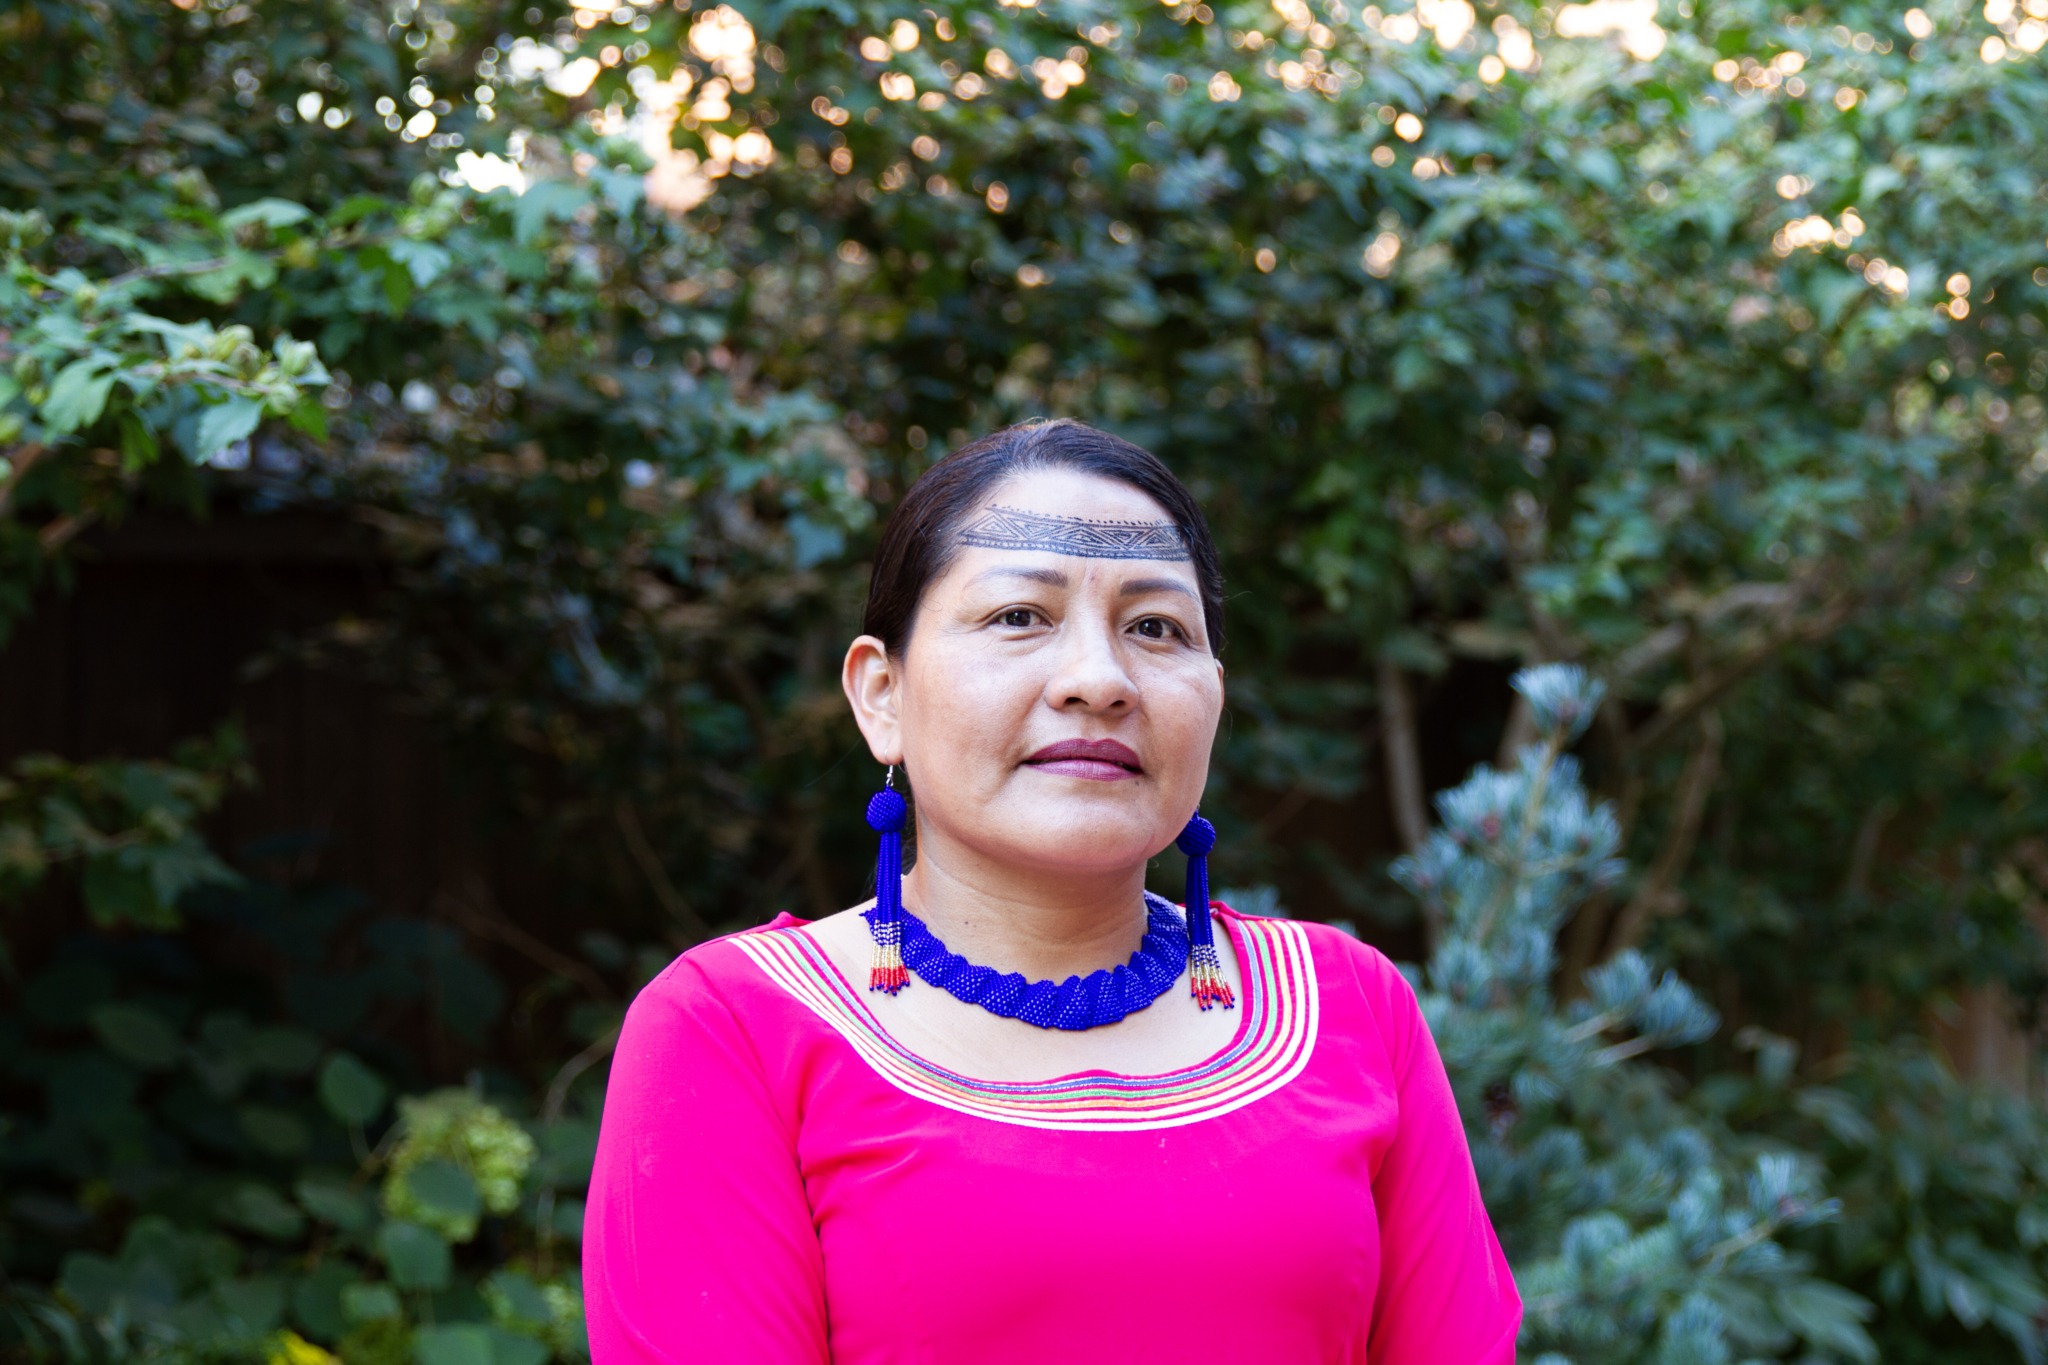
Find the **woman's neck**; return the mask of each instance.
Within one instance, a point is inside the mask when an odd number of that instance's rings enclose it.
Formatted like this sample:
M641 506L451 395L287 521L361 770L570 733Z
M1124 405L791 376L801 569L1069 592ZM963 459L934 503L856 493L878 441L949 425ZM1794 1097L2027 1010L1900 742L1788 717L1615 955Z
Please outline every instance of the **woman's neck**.
M918 860L904 878L904 902L949 949L977 965L1023 974L1028 980L1059 980L1123 964L1140 947L1145 929L1144 865L1086 873L1024 869L975 856L972 851L921 841Z

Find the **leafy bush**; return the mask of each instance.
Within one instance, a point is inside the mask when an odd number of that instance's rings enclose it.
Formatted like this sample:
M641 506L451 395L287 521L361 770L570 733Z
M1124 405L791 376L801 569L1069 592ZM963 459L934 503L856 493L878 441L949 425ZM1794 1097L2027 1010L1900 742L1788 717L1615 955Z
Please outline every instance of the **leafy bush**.
M415 922L364 917L359 899L316 887L297 891L241 881L187 891L182 924L167 923L156 905L96 904L97 933L70 937L22 987L19 1012L0 1022L0 1080L8 1094L0 1157L9 1199L1 1251L10 1284L4 1307L14 1351L78 1361L260 1359L288 1364L414 1362L418 1365L529 1365L586 1358L575 1255L596 1129L594 1103L533 1123L519 1089L499 1099L482 1071L467 1086L392 1098L417 1075L390 1029L464 979L503 992L487 969ZM87 807L109 787L105 766L69 770L53 762L24 765L42 781L45 802ZM171 789L216 789L204 779L139 770ZM354 972L318 970L354 956ZM68 825L55 824L54 837L79 842Z
M1740 1355L1874 1361L1878 1352L1863 1325L1870 1307L1785 1244L1786 1235L1835 1218L1839 1207L1818 1193L1825 1169L1789 1145L1759 1151L1687 1104L1670 1076L1639 1059L1653 1050L1699 1042L1715 1031L1717 1017L1674 973L1657 974L1642 954L1627 950L1588 976L1586 997L1563 1003L1552 997L1558 929L1585 897L1617 881L1619 832L1611 810L1590 803L1567 747L1597 713L1602 688L1574 667L1552 665L1516 677L1541 736L1511 773L1484 768L1437 799L1443 822L1422 849L1393 868L1443 929L1422 981L1422 1005L1453 1078L1484 1189L1526 1300L1525 1352L1582 1362L1727 1361Z
M1577 37L1554 7L1297 3L685 7L54 0L0 18L0 631L62 585L83 536L138 509L324 507L381 529L395 580L370 610L293 644L309 662L370 670L439 722L476 784L625 940L678 938L850 900L868 855L832 663L853 619L872 528L916 472L974 430L1053 410L1104 423L1166 452L1212 510L1233 579L1232 707L1207 805L1232 830L1219 873L1430 946L1422 982L1544 1350L1576 1360L2036 1358L2041 1297L2038 1109L1969 1090L1893 1043L1944 993L1990 977L2038 1003L2044 707L2045 285L2040 18L2009 5L1893 11L1713 0ZM545 1055L506 1059L507 990L448 924L383 917L337 891L233 875L195 830L239 770L225 749L179 763L28 761L0 785L0 879L24 980L0 1023L9 1323L24 1353L476 1365L579 1353L572 1252L604 1051L631 960L614 937L547 968ZM1527 676L1503 762L1449 795L1427 836L1415 694L1533 660L1574 660L1608 684L1604 703L1568 672ZM1412 900L1358 859L1359 797L1384 762ZM1442 747L1460 766L1493 749L1502 717L1451 693ZM1742 1028L1704 1040L1713 1011L1651 957L1678 962Z

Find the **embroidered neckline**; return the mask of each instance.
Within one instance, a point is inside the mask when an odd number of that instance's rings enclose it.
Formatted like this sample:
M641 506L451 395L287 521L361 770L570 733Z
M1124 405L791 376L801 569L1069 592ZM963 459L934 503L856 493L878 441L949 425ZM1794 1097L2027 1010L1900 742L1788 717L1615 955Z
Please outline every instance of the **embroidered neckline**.
M869 1007L801 925L751 932L727 940L748 955L771 979L835 1030L884 1081L909 1094L961 1113L1021 1126L1072 1131L1123 1131L1183 1126L1242 1108L1288 1084L1306 1065L1318 1034L1319 1002L1309 942L1301 926L1288 921L1247 918L1226 911L1218 913L1236 948L1245 990L1237 1033L1220 1052L1190 1066L1159 1075L1131 1076L1097 1070L1032 1082L993 1082L962 1076L913 1053L887 1033Z

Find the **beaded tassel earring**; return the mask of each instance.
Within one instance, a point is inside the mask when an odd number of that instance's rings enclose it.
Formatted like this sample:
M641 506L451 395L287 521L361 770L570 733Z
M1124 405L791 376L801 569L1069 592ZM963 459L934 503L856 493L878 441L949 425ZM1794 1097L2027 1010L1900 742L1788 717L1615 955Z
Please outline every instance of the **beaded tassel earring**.
M876 903L871 922L876 951L869 988L894 996L907 985L910 977L901 957L902 925L901 879L902 875L902 832L908 813L908 803L893 787L894 765L889 766L884 787L871 798L866 809L866 821L880 836L876 875Z
M1196 812L1176 840L1176 846L1188 857L1185 900L1190 944L1189 952L1191 995L1201 1010L1206 1011L1215 1005L1234 1009L1234 995L1223 977L1220 958L1215 945L1210 907L1207 858L1216 841L1215 827Z

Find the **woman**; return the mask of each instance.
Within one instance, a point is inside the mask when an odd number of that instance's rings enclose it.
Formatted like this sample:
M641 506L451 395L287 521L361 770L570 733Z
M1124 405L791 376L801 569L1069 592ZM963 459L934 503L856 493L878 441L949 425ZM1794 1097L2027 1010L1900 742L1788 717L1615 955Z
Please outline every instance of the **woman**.
M1177 841L1189 855L1190 905L1206 904L1207 826L1195 813L1223 703L1221 571L1201 511L1160 461L1129 443L1068 421L1007 428L942 460L910 489L882 536L861 635L847 650L842 683L873 757L891 776L868 810L883 839L875 902L809 924L791 917L690 951L639 994L617 1046L586 1220L585 1280L594 1365L711 1361L738 1365L1274 1362L1473 1365L1511 1363L1521 1305L1483 1207L1445 1073L1409 986L1382 955L1331 929L1210 909L1188 917L1143 890L1148 861ZM899 871L900 774L915 782L916 867Z

